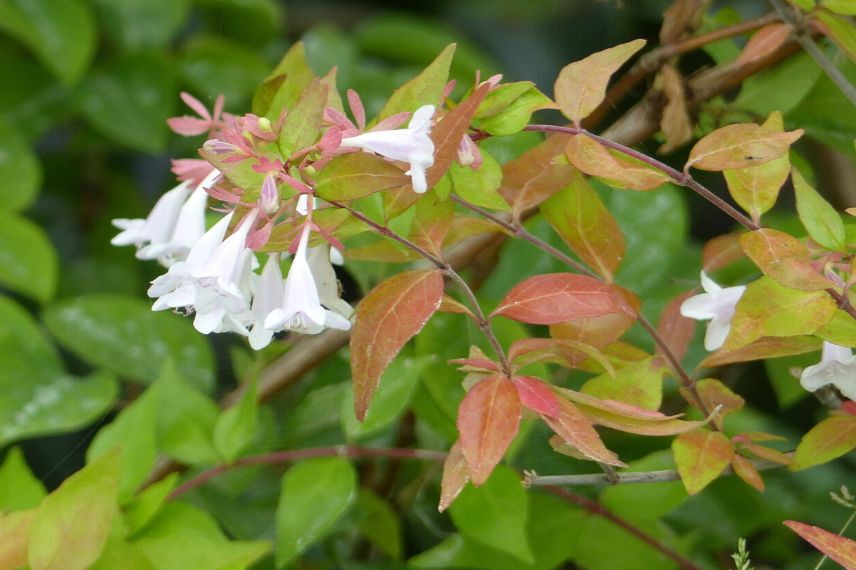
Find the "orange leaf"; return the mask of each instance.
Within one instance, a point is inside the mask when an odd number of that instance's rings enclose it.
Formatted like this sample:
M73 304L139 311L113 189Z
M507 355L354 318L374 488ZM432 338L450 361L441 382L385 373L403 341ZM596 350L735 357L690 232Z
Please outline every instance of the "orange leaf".
M765 486L764 482L759 472L749 460L742 456L736 454L732 457L731 464L732 470L745 482L760 492L764 492Z
M467 135L472 118L490 88L490 84L484 82L467 98L447 113L443 117L432 129L430 135L435 147L434 163L426 172L428 188L434 186L446 172L456 157L462 136Z
M518 395L523 406L540 414L552 417L558 416L560 412L560 407L559 400L555 394L547 384L537 378L528 376L516 376L511 379L518 393Z
M795 532L832 560L843 566L847 570L856 570L856 542L818 527L794 521L786 521L782 523Z
M619 225L581 173L577 169L572 169L572 174L566 186L560 191L541 204L540 209L552 227L579 258L607 280L611 281L624 256L625 250L625 241Z
M820 350L821 342L818 338L810 336L794 336L781 338L771 337L764 337L735 350L728 350L722 349L708 356L699 364L699 368L709 368L729 364L785 356L795 355Z
M557 156L563 155L569 136L564 134L556 134L550 136L543 142L502 166L502 182L499 192L512 207L513 215L518 216L524 211L536 206L563 188L569 181L575 169L570 165L562 162L555 162Z
M542 414L542 418L556 434L560 436L564 441L588 458L601 463L622 467L626 466L614 453L606 448L599 435L585 415L569 401L559 398L559 411L557 417L552 417Z
M398 274L382 282L366 295L356 308L356 318L350 342L351 365L355 398L355 414L360 421L364 418L383 371L408 340L417 334L440 305L444 287L442 273L438 270L419 270Z
M846 415L832 416L820 422L804 435L797 447L794 457L796 469L803 469L824 463L841 456L856 448L856 416Z
M442 312L461 314L474 318L472 311L467 307L455 299L447 295L443 295L440 306L439 306L438 310Z
M660 123L660 127L666 139L666 143L661 146L657 152L665 154L671 152L691 139L693 127L687 107L686 95L683 80L680 74L674 66L667 64L661 68L659 79L662 91L666 98L667 102L663 109Z
M568 143L566 150L566 156L571 163L584 173L601 178L609 185L618 188L644 191L654 189L669 181L669 176L665 173L635 159L617 152L614 153L595 140L585 135L575 135Z
M803 135L804 131L800 129L788 132L772 132L758 125L749 123L729 125L716 130L698 141L691 151L685 170L694 167L701 170L716 171L744 168L762 164L780 157L787 153L791 145Z
M444 463L443 472L441 483L441 494L438 509L439 513L445 511L457 497L469 480L469 476L467 463L462 451L460 441L456 441L451 448L447 457Z
M813 266L809 251L801 242L789 234L775 230L764 228L755 231L743 234L740 241L745 252L764 273L783 285L793 288L808 291L831 288L834 284Z
M645 45L645 40L638 39L593 54L581 60L567 65L560 72L554 86L555 98L563 114L579 126L582 120L598 107L604 98L610 78L621 66Z
M535 276L524 281L513 288L500 303L491 316L501 315L522 322L533 324L555 324L567 321L616 313L632 314L633 310L611 286L592 277L567 273L557 273Z
M454 205L450 200L440 201L436 193L432 192L422 197L417 203L410 235L412 241L436 256L442 257L442 245L446 236L449 232L454 215Z
M790 36L792 31L792 27L785 23L778 22L765 25L754 34L738 57L735 61L735 65L743 65L763 58L769 55L778 49Z
M743 232L739 231L718 236L711 239L705 243L702 251L703 269L707 272L712 272L728 265L733 262L745 257L745 256L740 240Z
M500 375L493 375L480 381L466 394L459 408L457 420L457 425L460 435L461 449L468 465L470 477L474 485L480 485L485 482L494 468L498 464L518 430L521 411L520 401L513 383Z
M688 292L674 298L664 308L657 326L658 333L671 352L679 362L683 360L689 344L692 339L695 327L695 321L680 314L680 307L684 300L691 296L693 292ZM658 345L656 350L657 354L664 354Z
M696 494L718 477L721 472L729 465L734 454L734 449L730 440L720 432L710 431L696 431L679 435L672 443L672 447L677 468L688 494Z

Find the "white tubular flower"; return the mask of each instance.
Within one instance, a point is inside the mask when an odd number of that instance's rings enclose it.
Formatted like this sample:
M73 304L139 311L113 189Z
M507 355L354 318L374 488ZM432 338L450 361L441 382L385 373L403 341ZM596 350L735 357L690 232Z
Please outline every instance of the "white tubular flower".
M846 397L851 400L856 400L856 360L850 348L823 341L821 361L817 364L805 368L800 377L800 383L805 390L813 392L826 385L833 385Z
M146 219L112 219L112 224L123 231L111 239L111 244L117 246L133 245L139 248L152 243L162 243L167 241L174 231L181 207L187 199L191 192L190 183L185 181L165 193L156 203Z
M281 306L284 293L284 282L281 271L279 254L271 254L257 280L251 308L251 329L249 335L250 346L255 350L260 350L271 342L274 332L264 327L265 320L272 312Z
M352 307L340 297L339 283L332 265L332 253L334 249L325 244L320 246L309 248L307 258L308 263L317 287L320 303L332 311L334 315L327 315L339 326L328 325L341 330L348 330L350 326L350 319L354 311Z
M746 286L739 286L723 288L717 284L702 271L701 276L701 283L705 293L693 296L683 302L680 311L683 316L699 320L710 320L707 329L704 341L705 350L714 351L721 347L729 333L732 319L737 303L745 290Z
M410 169L405 173L411 177L414 191L418 193L423 193L427 190L426 169L432 166L434 162L434 145L429 135L431 123L435 110L434 105L424 105L415 111L406 129L371 131L357 136L344 138L341 143L341 147L353 147L373 152L390 159L410 163Z
M307 250L310 228L306 225L301 236L286 281L281 305L269 314L264 323L264 327L273 331L285 329L304 334L318 334L328 327L347 331L350 327L350 322L339 314L322 306L318 288L307 258Z

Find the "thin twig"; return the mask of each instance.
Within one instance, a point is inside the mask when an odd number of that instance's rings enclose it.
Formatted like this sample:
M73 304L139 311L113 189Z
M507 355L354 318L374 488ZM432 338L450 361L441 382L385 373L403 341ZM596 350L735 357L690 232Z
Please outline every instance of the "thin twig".
M701 567L697 565L643 530L617 515L599 503L593 500L558 486L549 485L544 487L546 491L584 509L590 513L606 519L676 562L682 570L701 570Z
M850 101L856 107L856 89L847 78L823 52L811 37L802 32L800 25L785 3L781 0L769 0L771 4L783 21L795 28L796 32L795 39L822 69L829 78Z
M610 485L615 484L607 474L596 473L594 474L571 475L541 476L530 474L524 479L524 485L532 486L566 485L570 486L591 485ZM680 474L675 470L656 470L643 472L616 472L617 484L631 484L664 482L680 480ZM762 460L754 460L750 462L756 470L761 471L784 467L781 463ZM730 475L735 472L729 467L723 471L723 475Z
M375 222L360 212L345 204L331 200L326 200L329 204L345 210L380 234L394 240L415 252L433 264L458 285L468 299L479 327L492 347L506 377L511 377L511 368L504 350L492 329L489 320L483 312L476 296L472 289L450 264L444 261L420 246L393 231L387 227Z

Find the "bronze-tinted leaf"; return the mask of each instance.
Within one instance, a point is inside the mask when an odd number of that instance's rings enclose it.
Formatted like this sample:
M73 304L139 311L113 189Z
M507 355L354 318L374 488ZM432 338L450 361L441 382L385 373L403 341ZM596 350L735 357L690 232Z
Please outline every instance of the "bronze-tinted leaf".
M469 480L469 473L466 460L462 451L460 441L456 441L450 449L449 454L444 463L443 472L441 483L441 494L438 508L439 512L445 511L457 497Z
M787 153L791 145L803 135L804 131L800 129L788 132L772 132L754 124L734 124L720 128L701 139L692 149L685 170L691 167L703 170L718 171L743 168L760 165L780 157Z
M803 469L828 462L849 452L856 447L856 416L848 415L834 415L820 422L807 433L798 444L794 458L796 469Z
M566 443L576 449L587 458L598 462L622 467L626 466L613 452L606 448L597 432L592 425L591 421L573 404L569 401L559 398L559 413L554 417L542 415L544 420L556 434L560 436Z
M578 127L582 120L598 107L604 98L610 78L621 66L645 45L646 41L638 39L593 54L581 60L567 65L560 72L554 86L554 95L561 111L567 117Z
M679 435L672 443L672 447L677 468L686 489L690 495L696 494L716 478L729 465L734 454L734 449L730 440L719 431L695 431Z
M323 199L339 201L356 199L387 189L409 184L409 180L400 168L378 156L370 153L360 152L356 152L343 155L333 159L319 172L316 178L316 191L319 197Z
M680 308L683 302L692 295L692 292L687 292L676 297L668 303L661 314L657 327L658 332L671 353L679 362L683 360L695 329L695 320L683 316L680 312ZM664 354L658 345L656 349L658 354Z
M759 472L749 460L742 456L735 454L732 458L731 463L731 467L735 474L739 476L742 480L763 494L765 487L764 482Z
M660 128L667 141L658 149L658 153L668 154L691 139L693 126L687 106L686 96L683 79L677 69L669 63L661 67L659 79L660 87L666 98L666 103L664 107L660 121Z
M735 65L744 65L763 58L769 55L778 49L791 35L793 28L788 24L781 22L775 22L764 26L755 33L751 38L735 61Z
M557 273L532 277L515 286L500 303L491 316L501 315L522 322L534 324L555 324L576 319L600 316L615 313L634 314L633 308L628 305L613 287L592 277L567 273Z
M552 227L579 258L590 267L607 280L611 281L624 256L625 248L625 240L618 223L606 208L594 190L578 170L573 169L572 175L566 186L560 191L541 204L540 209Z
M775 230L765 228L744 234L741 238L742 247L746 253L764 273L787 287L808 291L831 288L835 285L813 265L808 249L798 240L789 234Z
M699 365L700 368L720 366L728 364L801 354L820 350L821 342L818 338L811 336L794 336L781 338L771 337L761 338L749 344L734 350L721 349L705 358Z
M850 539L814 526L794 521L785 521L784 524L803 538L824 554L847 570L853 570L856 566L856 542Z
M498 464L518 430L521 411L521 404L514 385L510 380L499 375L493 375L477 383L467 394L462 401L458 412L457 425L460 435L461 449L468 465L469 474L473 484L478 486L485 482L494 468Z
M708 272L712 272L745 257L740 239L744 232L738 231L711 238L703 247L702 254L703 269Z
M398 274L382 282L365 296L356 309L356 318L350 342L351 362L355 400L355 412L358 419L364 418L383 371L408 340L417 334L440 305L444 287L442 273L438 270L418 270Z
M667 174L631 157L606 148L600 143L585 135L576 135L570 139L566 148L566 155L569 161L580 170L589 175L598 177L611 186L618 188L644 191L657 188L670 180Z
M575 169L566 163L563 158L556 158L562 156L570 136L563 134L556 134L550 136L543 142L502 166L502 180L499 192L512 207L513 212L516 216L528 209L536 206L563 188L568 182Z
M540 414L551 417L555 417L559 415L560 411L560 406L559 399L548 385L540 379L529 376L516 376L511 379L516 388L522 405L527 408Z

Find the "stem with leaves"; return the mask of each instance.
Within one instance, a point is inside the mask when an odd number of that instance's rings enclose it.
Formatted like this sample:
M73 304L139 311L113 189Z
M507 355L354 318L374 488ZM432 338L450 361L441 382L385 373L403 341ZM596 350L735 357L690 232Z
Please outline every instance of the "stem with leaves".
M501 368L506 377L511 378L511 368L504 350L492 329L488 319L482 310L473 290L452 266L427 250L390 229L372 220L360 212L341 202L329 200L327 202L335 207L346 210L353 216L380 234L394 240L415 252L437 267L459 286L470 303L476 322L493 349L499 362Z

